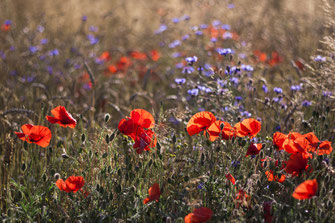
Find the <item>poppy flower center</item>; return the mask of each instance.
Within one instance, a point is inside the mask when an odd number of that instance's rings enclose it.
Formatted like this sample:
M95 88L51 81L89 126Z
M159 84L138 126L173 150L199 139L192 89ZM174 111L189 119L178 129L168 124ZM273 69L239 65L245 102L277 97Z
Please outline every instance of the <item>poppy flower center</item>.
M31 142L37 142L41 140L42 138L42 136L40 135L34 134L36 133L31 133L29 136L30 143Z

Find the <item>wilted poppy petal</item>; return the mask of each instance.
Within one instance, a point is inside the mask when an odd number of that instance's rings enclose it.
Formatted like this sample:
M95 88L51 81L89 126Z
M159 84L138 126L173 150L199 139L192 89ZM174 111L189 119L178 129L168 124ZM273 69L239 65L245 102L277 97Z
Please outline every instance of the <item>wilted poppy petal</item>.
M314 180L307 180L302 183L295 188L295 190L292 195L295 199L301 200L308 199L314 196L315 196L316 193L318 189L318 184L316 180L317 179L312 179Z
M250 155L257 155L259 154L261 149L262 149L262 144L257 144L251 143L249 147L248 148L246 155L246 157Z

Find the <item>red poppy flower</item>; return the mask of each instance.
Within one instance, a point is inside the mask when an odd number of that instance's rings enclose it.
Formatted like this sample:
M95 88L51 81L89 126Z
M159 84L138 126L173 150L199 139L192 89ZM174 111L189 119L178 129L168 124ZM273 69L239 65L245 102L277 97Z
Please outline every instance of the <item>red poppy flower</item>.
M155 183L149 188L148 193L149 196L143 200L143 203L146 204L151 201L155 201L158 202L160 197L161 192L160 191L159 184Z
M283 61L283 58L277 53L279 52L273 51L271 55L271 58L268 62L268 63L270 66L274 66Z
M71 176L65 180L65 183L63 179L59 179L56 181L56 185L61 191L77 193L76 192L79 190L84 186L85 182L83 178L84 177L78 176Z
M266 53L262 52L258 50L255 50L254 53L255 57L256 55L257 60L261 62L265 62L267 60L267 56Z
M21 126L23 133L19 132L15 132L15 133L21 140L26 141L29 143L33 143L38 145L42 147L46 147L49 145L52 135L50 129L46 127L42 126L35 126L30 124L26 124Z
M236 128L231 126L228 122L223 122L224 126L224 128L222 130L222 138L226 140L232 139L232 138L236 137L237 133Z
M147 59L147 55L144 53L143 53L136 51L132 51L134 52L130 52L132 53L130 54L132 58L139 60L145 60Z
M309 133L303 135L309 143L310 144L310 148L307 150L313 150L313 148L317 148L320 142L318 138L317 138L313 132L309 132Z
M241 204L242 205L247 207L249 206L250 196L242 189L240 189L237 194L236 197L236 208L239 208Z
M118 71L116 66L114 65L109 65L107 68L106 72L107 72L114 74L118 72L116 71Z
M250 155L258 155L260 151L262 148L262 144L257 144L251 143L249 147L248 148L246 155L246 157Z
M308 159L301 154L299 153L295 154L292 154L289 159L286 163L285 171L288 173L293 175L296 176L300 175L303 171L307 170L308 166Z
M261 123L255 119L251 118L243 120L243 121L236 124L235 127L237 131L237 136L241 137L248 136L252 139L253 138L258 134L261 129Z
M67 112L67 111L64 106L59 106L50 111L54 117L50 116L46 116L46 118L49 122L53 124L56 123L65 128L67 127L71 128L75 128L77 121L73 118L71 114Z
M236 182L234 177L229 173L225 175L226 179L227 179L234 185L235 185L235 181Z
M278 150L283 150L283 144L287 137L286 135L280 132L276 132L275 134L274 132L273 139L273 143L276 147L277 145Z
M280 177L273 174L275 173L271 170L270 171L266 171L265 173L266 177L267 175L268 181L276 181L282 183L285 181L286 177L284 174L280 174L282 175Z
M110 53L107 51L104 52L100 55L99 60L106 61L110 60L111 58Z
M209 140L211 141L215 141L220 135L221 132L220 125L225 122L220 121L222 120L218 120L216 121L210 125L210 126L207 131L209 135Z
M124 119L122 119L119 123L118 127L119 129L122 133L131 137L135 140L136 136L140 133L142 128L151 129L155 126L155 121L153 117L150 113L145 110L141 109L135 109L130 113L130 118Z
M118 61L116 66L118 71L124 71L128 69L128 68L131 64L131 62L129 58L125 57L121 57L119 61Z
M141 109L134 109L130 115L127 119L122 119L119 123L118 127L119 131L126 135L131 137L135 142L133 148L135 148L137 153L141 153L149 150L149 148L155 147L157 142L156 135L151 129L155 126L155 121L153 117L150 113L145 110Z
M160 55L158 51L156 50L152 50L150 53L151 57L153 61L157 61L160 57Z
M151 147L152 148L154 148L156 146L157 142L156 134L151 130L150 129L144 130L146 129L141 129L141 131L137 133L137 135L135 139L135 143L133 146L133 148L135 148L137 153L140 154L144 151L149 151Z
M325 141L321 142L321 143L316 151L315 151L317 155L331 154L329 153L331 153L333 149L331 145L331 142L329 141Z
M188 132L190 136L192 136L208 129L216 120L215 116L210 112L206 111L202 111L204 112L199 112L192 116L187 125L187 132Z
M317 179L312 179L314 180L307 180L302 183L296 187L292 195L295 199L301 200L308 199L314 196L315 196L316 193L318 189L318 184L316 180Z
M9 31L11 29L11 25L9 24L2 24L1 26L1 30L4 31Z
M184 222L187 223L204 223L210 219L213 213L211 209L205 207L201 207L193 210L194 211L186 216L185 215Z

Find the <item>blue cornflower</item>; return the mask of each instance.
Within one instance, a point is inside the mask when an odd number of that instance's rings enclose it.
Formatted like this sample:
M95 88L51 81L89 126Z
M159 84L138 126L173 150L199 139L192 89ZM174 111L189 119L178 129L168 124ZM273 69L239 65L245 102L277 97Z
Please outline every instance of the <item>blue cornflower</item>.
M208 77L214 74L214 71L210 70L206 70L204 73L204 75Z
M182 41L184 41L190 38L189 34L187 34L182 37Z
M205 111L205 108L200 107L199 106L198 111L201 112Z
M332 94L332 92L328 91L323 91L322 94L322 96L327 97L331 96Z
M184 78L177 78L175 79L175 83L176 83L180 85L184 84L186 81L186 79Z
M251 72L255 69L250 65L246 65L242 64L241 67L241 69L245 71Z
M182 54L179 52L174 52L174 54L173 52L171 56L174 58L180 57Z
M183 68L184 67L183 63L177 63L176 66L177 69Z
M275 127L275 131L281 131L281 126L279 124Z
M10 49L10 51L15 51L16 49L16 47L15 46L11 46Z
M195 88L193 89L188 90L188 94L192 96L197 96L199 93L199 89Z
M232 49L228 48L217 48L216 51L221 55L227 56L225 55L229 54L232 54L233 53Z
M213 43L217 42L217 38L213 37L212 39L211 37L211 42L213 42Z
M53 70L52 66L48 66L47 69L48 72L51 76L53 74Z
M185 68L184 66L182 73L185 74L190 74L194 72L194 68L191 66L186 66Z
M203 35L203 32L199 30L198 30L194 33L199 36Z
M215 27L220 25L221 23L222 22L218 20L214 20L212 23L213 26Z
M40 25L37 27L37 31L41 33L43 33L45 29L43 26Z
M231 32L225 32L222 37L224 38L222 39L232 39L233 36Z
M231 163L231 165L235 168L237 168L239 166L240 162L241 161L233 160Z
M181 41L180 40L177 40L173 41L173 42L169 44L169 48L175 48L176 46L180 46L181 45Z
M50 55L48 56L55 56L59 55L59 52L57 48L56 49L50 50L48 54Z
M93 35L92 34L88 34L87 37L90 42L91 45L94 45L98 43L99 41L99 39Z
M176 24L177 23L179 23L179 18L174 18L173 17L172 22Z
M235 8L235 5L234 4L230 4L229 3L228 8L231 9Z
M307 107L312 105L312 102L308 101L309 100L305 100L302 102L302 106Z
M36 46L30 46L29 49L29 51L33 54L37 52L38 51L38 47Z
M233 83L234 83L235 86L237 86L239 82L239 79L237 77L233 77L229 80Z
M292 85L291 88L292 91L297 91L301 90L302 86L302 84L298 85Z
M241 101L243 99L242 96L236 96L235 99L237 101Z
M276 93L279 94L283 93L283 92L282 88L276 87L272 90Z
M221 28L224 30L230 30L231 29L230 25L226 24L222 24Z
M181 17L181 20L186 20L184 21L190 20L190 16L189 15L185 15Z
M266 93L268 92L268 89L266 85L264 83L262 86L263 91Z
M221 87L225 87L227 83L227 81L225 80L218 79L217 82Z
M12 21L10 20L5 20L4 25L12 25Z
M198 27L200 27L200 29L207 29L208 27L208 25L206 24L202 24Z
M98 31L98 27L94 26L90 26L89 29L89 31L93 32L97 32Z
M200 189L204 189L204 183L200 182L202 183L199 183L198 187L197 185L197 189L202 190Z
M40 44L44 45L48 43L48 39L47 38L43 38L42 40L41 38Z
M167 26L165 24L161 24L159 28L155 31L155 34L159 34L162 33L167 30Z
M195 62L197 62L198 58L195 56L191 57L186 57L185 60L187 63L192 64Z
M314 61L319 62L325 62L326 61L326 57L320 56L322 55L317 55L314 59Z
M87 16L83 15L85 16L82 16L82 21L85 21L83 22L87 21Z
M272 101L276 103L281 101L282 99L283 98L274 97L273 96Z

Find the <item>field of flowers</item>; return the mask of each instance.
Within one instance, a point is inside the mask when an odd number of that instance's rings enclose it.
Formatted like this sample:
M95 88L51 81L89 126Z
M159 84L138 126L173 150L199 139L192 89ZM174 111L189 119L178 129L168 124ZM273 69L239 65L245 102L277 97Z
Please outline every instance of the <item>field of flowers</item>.
M144 1L146 6L132 1L96 1L97 10L86 0L81 3L91 9L88 14L74 11L73 1L51 7L47 1L40 5L42 12L37 13L33 0L25 1L17 0L0 2L0 133L0 219L4 222L182 222L190 223L223 222L335 222L335 159L332 147L335 141L335 6L334 0L308 1L300 9L297 1L256 0L252 1L211 1L171 0L164 3Z

